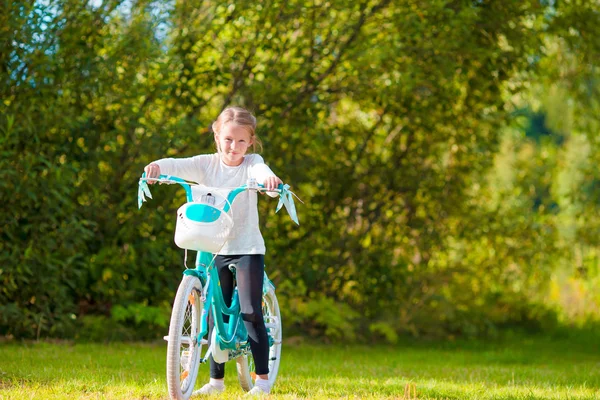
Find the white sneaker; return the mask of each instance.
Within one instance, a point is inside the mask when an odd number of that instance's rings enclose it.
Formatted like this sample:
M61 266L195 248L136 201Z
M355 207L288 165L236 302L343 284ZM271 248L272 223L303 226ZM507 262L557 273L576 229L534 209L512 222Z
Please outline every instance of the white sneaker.
M200 389L192 393L192 396L201 395L205 396L210 395L214 395L222 393L224 390L224 388L219 388L209 383L207 383Z
M245 396L249 397L250 396L261 396L259 397L265 396L269 394L269 391L266 391L262 389L262 388L258 386L254 386L249 392L247 392Z

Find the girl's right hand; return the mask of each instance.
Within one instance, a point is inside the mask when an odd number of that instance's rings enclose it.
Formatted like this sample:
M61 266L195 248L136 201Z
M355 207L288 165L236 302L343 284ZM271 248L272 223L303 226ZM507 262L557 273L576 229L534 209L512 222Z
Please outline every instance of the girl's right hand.
M158 164L154 163L151 163L145 167L144 170L145 173L147 178L153 178L158 179L161 173L160 172L160 168ZM157 182L151 180L146 182L149 184L153 184Z

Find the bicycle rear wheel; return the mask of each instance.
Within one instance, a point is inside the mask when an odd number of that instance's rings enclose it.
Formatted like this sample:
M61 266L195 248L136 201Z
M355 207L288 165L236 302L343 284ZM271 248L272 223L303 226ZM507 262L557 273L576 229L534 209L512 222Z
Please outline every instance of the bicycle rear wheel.
M200 331L201 314L203 307L201 282L197 277L185 275L180 284L174 302L169 329L167 356L167 380L170 399L186 400L191 396L197 375L203 344L197 342L197 336Z
M272 343L269 350L269 382L272 387L277 377L280 363L282 340L282 331L281 316L278 302L274 290L270 289L263 297L263 306L262 310L268 335ZM256 377L254 361L250 352L246 355L241 356L236 359L236 363L239 382L243 390L248 391L252 389Z

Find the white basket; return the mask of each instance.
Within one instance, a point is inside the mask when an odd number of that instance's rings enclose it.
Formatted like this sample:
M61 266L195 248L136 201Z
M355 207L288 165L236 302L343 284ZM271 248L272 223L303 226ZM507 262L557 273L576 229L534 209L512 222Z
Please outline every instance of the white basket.
M202 251L213 253L218 253L224 244L228 239L233 226L233 220L229 214L218 208L203 202L188 202L179 208L177 212L177 220L174 239L177 246L183 249Z

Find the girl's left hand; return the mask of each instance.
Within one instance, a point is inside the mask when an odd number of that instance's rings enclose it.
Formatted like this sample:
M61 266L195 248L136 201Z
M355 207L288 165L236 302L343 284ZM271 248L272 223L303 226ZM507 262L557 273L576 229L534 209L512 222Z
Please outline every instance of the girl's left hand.
M283 183L281 179L276 176L272 176L265 179L264 184L265 189L270 190L272 190L277 189L278 185Z

